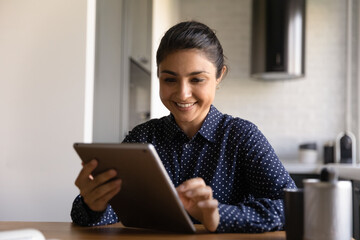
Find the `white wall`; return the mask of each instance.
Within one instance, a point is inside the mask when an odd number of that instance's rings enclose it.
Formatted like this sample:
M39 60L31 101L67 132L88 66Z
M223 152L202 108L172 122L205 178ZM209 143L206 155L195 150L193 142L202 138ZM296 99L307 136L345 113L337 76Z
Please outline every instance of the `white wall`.
M179 0L153 0L153 13L152 36L152 55L151 90L151 118L159 118L165 116L169 114L169 112L165 106L163 105L159 96L159 81L157 75L156 56L156 52L162 38L166 30L179 21L179 8L180 4Z
M74 181L81 166L80 161L71 146L74 142L83 140L84 130L85 56L86 28L86 0L26 0L0 0L0 137L0 220L33 221L71 221L69 216L72 202L78 191L74 185Z
M308 141L316 141L321 154L323 145L327 140L334 140L341 131L345 130L346 48L346 1L330 0L315 0L307 1L306 16L306 78L295 80L268 82L250 79L251 17L252 0L238 0L181 0L180 16L183 21L191 19L204 22L214 29L223 45L224 50L230 70L217 93L214 105L223 112L247 119L258 125L275 149L281 159L297 159L298 144ZM355 123L352 131L357 132Z
M122 73L121 64L122 58L121 53L122 37L121 39L122 27L122 0L96 0L96 29L94 85L94 100L93 133L93 142L121 142L123 138L120 129L123 121L121 111L122 103L120 94L122 88L120 80Z

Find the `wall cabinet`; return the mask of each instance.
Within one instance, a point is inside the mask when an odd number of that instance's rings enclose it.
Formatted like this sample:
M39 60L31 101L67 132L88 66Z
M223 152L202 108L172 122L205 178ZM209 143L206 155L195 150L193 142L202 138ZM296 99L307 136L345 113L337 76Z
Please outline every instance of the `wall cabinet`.
M130 39L129 43L130 51L131 58L139 64L149 72L151 72L151 58L152 36L152 0L132 0L127 2L128 6L129 16L128 22L131 27L129 29L129 35Z
M132 129L139 124L143 123L150 119L150 105L151 95L150 97L151 91L150 92L151 84L151 74L143 67L137 62L132 59L130 61L130 73L129 96L129 129Z
M122 0L122 10L122 59L120 67L122 75L120 80L121 92L119 92L121 105L120 116L121 114L121 122L120 133L122 140L133 127L149 119L151 98L151 77L152 31L152 0Z

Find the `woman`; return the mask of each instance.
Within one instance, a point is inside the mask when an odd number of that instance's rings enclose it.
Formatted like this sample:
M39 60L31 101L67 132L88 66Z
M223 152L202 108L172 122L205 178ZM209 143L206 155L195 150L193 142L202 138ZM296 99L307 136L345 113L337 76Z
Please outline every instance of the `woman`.
M223 50L214 32L202 23L190 21L180 23L169 29L163 37L157 52L157 63L160 86L160 98L171 114L166 117L151 120L134 128L124 140L124 142L140 142L153 143L173 183L186 210L195 222L201 222L210 232L259 232L281 230L284 224L283 195L282 188L296 188L294 183L265 138L255 125L245 120L220 113L212 104L216 89L227 71L224 61ZM90 226L114 223L119 220L109 204L109 200L121 190L121 180L107 182L117 174L113 169L94 178L90 177L98 162L94 160L83 167L75 183L80 190L80 195L75 199L71 215L74 222L80 225Z

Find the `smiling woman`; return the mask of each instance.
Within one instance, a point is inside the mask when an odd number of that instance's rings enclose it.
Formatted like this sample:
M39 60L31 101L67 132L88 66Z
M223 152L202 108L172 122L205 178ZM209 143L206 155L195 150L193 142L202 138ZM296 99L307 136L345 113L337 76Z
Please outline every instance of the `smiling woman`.
M176 187L180 199L194 222L203 224L208 231L215 232L259 232L280 230L284 227L283 188L296 188L295 184L279 160L270 144L256 126L248 121L221 113L212 104L215 97L216 87L222 79L226 71L222 48L214 32L202 23L191 21L177 24L166 32L158 48L157 59L158 74L160 83L160 96L163 103L171 112L169 116L151 120L134 128L123 141L129 143L151 143L155 148L170 178ZM92 179L88 178L97 165L96 161L92 161L83 167L76 181L81 194L75 199L71 215L74 222L81 225L90 226L114 223L119 220L108 202L121 190L122 180L111 180L116 172L110 170Z
M194 22L182 22L169 29L161 41L157 53L156 60L158 68L158 74L160 78L160 97L163 103L174 116L176 122L189 138L193 137L200 128L207 114L215 96L216 87L222 79L227 68L224 63L223 49L214 32L206 25Z
M206 57L201 50L182 50L174 52L168 55L159 65L160 91L160 97L163 103L174 116L176 122L189 138L192 138L200 128L205 118L208 113L215 96L216 87L221 80L222 75L216 79L216 67ZM225 66L222 68L225 70Z

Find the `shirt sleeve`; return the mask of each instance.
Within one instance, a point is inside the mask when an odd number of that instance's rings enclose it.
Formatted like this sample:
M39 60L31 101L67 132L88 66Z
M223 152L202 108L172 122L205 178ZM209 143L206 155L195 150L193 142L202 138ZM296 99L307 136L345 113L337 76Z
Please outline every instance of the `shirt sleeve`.
M284 212L283 193L283 188L296 188L296 185L276 155L273 149L263 134L259 131L255 125L251 125L238 147L238 158L240 168L237 173L243 182L239 191L243 192L245 196L243 201L233 204L219 204L220 222L216 232L255 232L253 233L282 230L285 222ZM235 188L239 186L234 185Z
M71 215L72 221L76 224L82 226L95 226L106 225L115 223L119 221L117 216L116 214L110 205L108 205L106 210L102 212L97 212L93 211L85 204L81 195L78 195L75 199L72 206Z

